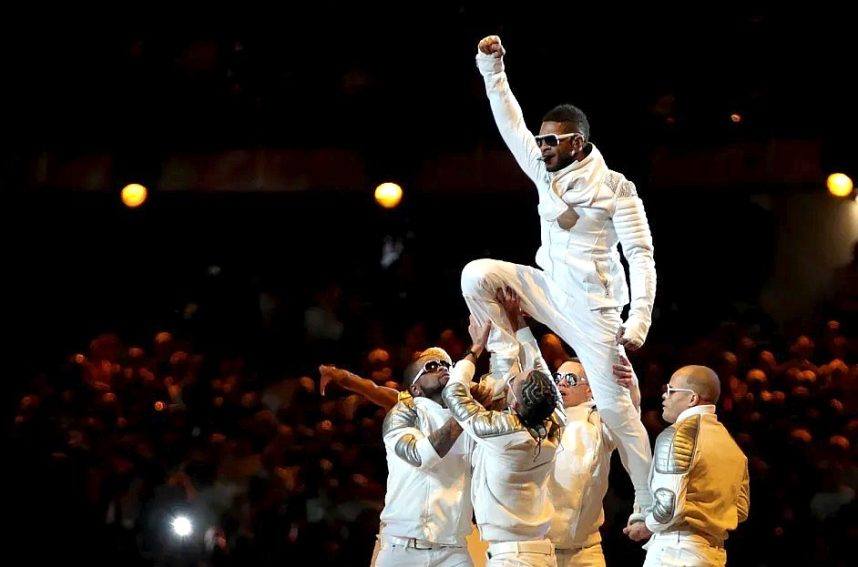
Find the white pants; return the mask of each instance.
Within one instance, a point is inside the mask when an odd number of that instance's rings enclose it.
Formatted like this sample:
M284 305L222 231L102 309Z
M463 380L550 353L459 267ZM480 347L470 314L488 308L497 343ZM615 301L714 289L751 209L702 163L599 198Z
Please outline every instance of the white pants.
M466 548L442 547L431 549L414 549L399 545L392 545L382 540L376 544L379 552L375 553L371 567L472 567L473 564Z
M487 567L557 567L556 557L554 553L553 546L548 540L537 542L513 542L489 545ZM504 546L506 549L499 550L498 545Z
M611 368L622 348L616 344L616 335L621 323L620 310L615 308L590 310L585 298L574 298L544 272L536 268L490 259L480 259L468 263L462 272L461 285L464 298L471 312L481 324L491 319L492 327L487 349L503 358L515 358L518 354L518 342L503 309L495 298L496 289L508 285L520 296L522 309L532 317L549 327L574 349L585 369L601 418L614 437L623 465L628 472L635 489L635 503L641 508L649 508L652 501L648 485L648 478L652 456L648 435L632 402L629 391L616 382Z
M702 537L691 535L682 535L675 533L655 534L644 547L647 551L644 567L680 567L724 567L726 563L726 550L722 547L713 547Z
M587 547L571 549L556 549L556 558L558 567L605 567L605 560L600 542Z

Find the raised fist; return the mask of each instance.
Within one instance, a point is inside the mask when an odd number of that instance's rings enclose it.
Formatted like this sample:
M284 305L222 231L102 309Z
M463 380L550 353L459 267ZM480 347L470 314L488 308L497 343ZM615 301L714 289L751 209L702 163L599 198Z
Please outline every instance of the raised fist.
M504 57L505 50L501 43L499 36L491 35L482 39L478 44L478 50L482 53L488 55L492 55L496 58Z

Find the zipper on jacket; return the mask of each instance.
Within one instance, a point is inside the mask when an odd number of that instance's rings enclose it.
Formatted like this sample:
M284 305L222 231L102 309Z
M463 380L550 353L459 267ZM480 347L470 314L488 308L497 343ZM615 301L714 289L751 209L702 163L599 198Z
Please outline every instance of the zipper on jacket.
M608 286L607 278L601 269L598 261L594 260L594 264L596 271L598 277L604 289L604 293L606 297L610 297L610 292Z

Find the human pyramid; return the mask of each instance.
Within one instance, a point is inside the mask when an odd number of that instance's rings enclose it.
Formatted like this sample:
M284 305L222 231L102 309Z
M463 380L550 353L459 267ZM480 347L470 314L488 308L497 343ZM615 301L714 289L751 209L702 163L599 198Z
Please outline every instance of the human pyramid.
M504 65L505 49L496 35L480 40L476 59L500 134L517 162L537 188L542 242L535 258L538 268L489 259L472 260L461 273L462 294L471 313L471 349L456 364L442 348L425 349L405 370L402 392L382 387L340 368L321 365L322 388L332 381L389 409L382 428L388 466L387 490L373 566L461 566L485 561L470 554L466 540L476 528L487 549L488 565L569 566L605 565L600 536L611 454L616 448L634 487L635 501L624 533L647 548L645 565L725 565L727 533L747 518L749 503L747 459L715 415L721 385L715 372L704 366L684 366L674 373L663 391L663 418L671 425L656 438L654 450L641 420L637 379L625 353L642 347L649 330L656 285L652 238L643 204L632 182L608 168L600 151L592 144L587 116L573 105L559 105L544 115L538 136L527 129L520 106L510 90ZM578 354L551 373L523 314L548 326ZM484 351L490 352L490 372L474 382L475 364ZM630 286L620 259L619 244L628 263ZM620 311L629 303L629 315L623 322Z

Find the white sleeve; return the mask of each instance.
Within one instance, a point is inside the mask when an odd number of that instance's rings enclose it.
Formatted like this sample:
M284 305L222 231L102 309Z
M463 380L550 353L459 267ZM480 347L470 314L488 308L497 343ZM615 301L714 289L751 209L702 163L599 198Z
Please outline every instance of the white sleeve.
M521 168L532 181L538 183L546 173L545 165L541 160L541 152L535 142L533 134L528 130L520 107L509 86L504 68L503 59L478 52L476 58L478 68L484 79L486 90L497 126L502 137Z
M609 459L612 452L617 449L617 445L612 434L607 426L601 421L602 446L602 450L607 454Z
M639 417L641 414L641 394L639 380L637 375L632 365L632 384L629 389L629 393ZM627 357L624 347L622 345L618 345L617 349L620 354Z
M648 528L654 533L662 532L682 519L684 515L689 475L698 460L697 441L700 419L698 415L667 428L657 437L653 453L653 461L650 474L650 488L653 498L653 506L647 515L645 521Z
M400 400L388 413L383 424L383 439L386 449L408 464L416 468L427 470L434 468L441 460L428 438L418 427L418 417L414 407Z
M519 357L511 358L500 357L496 352L490 352L490 368L494 369L499 368L504 368L509 369L503 373L489 373L481 378L481 384L486 384L492 390L492 400L496 400L507 396L507 381L511 372L516 372L520 370L521 362Z
M626 326L626 336L637 339L643 344L648 333L656 291L656 276L653 241L643 203L636 193L632 183L625 180L617 193L613 217L613 224L624 254L628 262L630 274L630 308Z
M541 354L537 341L530 328L526 326L516 332L516 338L520 344L521 365L523 370L538 369L550 375L549 367Z
M662 474L655 471L652 476L651 487L653 494L653 508L647 515L645 521L648 529L654 533L662 532L674 524L681 518L684 511L688 479L687 474Z

